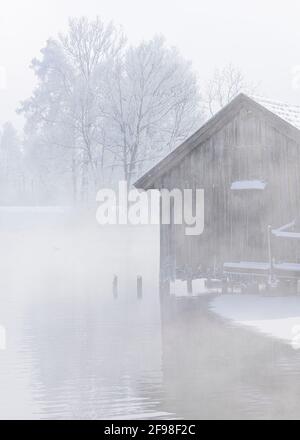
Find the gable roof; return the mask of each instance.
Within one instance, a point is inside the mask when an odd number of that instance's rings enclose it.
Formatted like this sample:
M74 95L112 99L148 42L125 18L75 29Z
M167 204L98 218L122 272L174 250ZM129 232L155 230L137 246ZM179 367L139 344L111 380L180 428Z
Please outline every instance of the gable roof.
M277 127L287 136L299 143L300 143L300 106L291 106L265 98L257 96L250 97L241 93L209 120L195 133L183 143L169 154L141 177L137 181L134 185L135 187L147 190L153 188L157 180L170 169L174 167L178 164L195 148L207 140L210 136L221 128L238 114L240 110L244 108L251 111L255 111L261 114L261 116L268 120L270 124Z

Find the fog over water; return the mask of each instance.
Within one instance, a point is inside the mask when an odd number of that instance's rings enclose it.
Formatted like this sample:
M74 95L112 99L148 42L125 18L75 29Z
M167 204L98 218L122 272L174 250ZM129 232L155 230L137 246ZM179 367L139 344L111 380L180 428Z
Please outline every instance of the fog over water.
M1 303L0 322L6 329L7 349L1 352L1 380L0 417L19 418L48 417L101 418L132 413L156 412L151 395L161 382L160 356L161 352L157 276L157 230L151 229L145 233L128 228L100 230L94 218L81 220L78 211L38 209L1 209L1 265L3 269L1 280ZM139 304L136 295L136 277L140 274L144 276L145 300ZM119 276L119 301L113 301L112 284L114 273Z
M288 345L239 327L209 311L209 305L214 295L174 300L160 305L158 287L159 235L157 227L109 227L102 229L96 223L92 212L87 215L69 209L1 209L1 294L0 324L6 328L7 350L0 350L0 418L114 419L217 418L254 418L299 417L298 395L300 388L300 354ZM144 280L144 296L141 301L136 298L136 275L142 275ZM113 299L112 282L114 274L119 275L119 300Z

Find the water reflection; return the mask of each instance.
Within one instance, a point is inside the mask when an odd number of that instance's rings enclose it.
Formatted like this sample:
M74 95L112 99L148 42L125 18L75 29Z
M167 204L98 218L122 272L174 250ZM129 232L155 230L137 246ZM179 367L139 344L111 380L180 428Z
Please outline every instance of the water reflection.
M9 349L1 354L1 386L0 409L1 417L14 417L19 404L18 417L61 418L89 419L133 417L162 417L168 415L160 408L162 383L161 364L161 344L159 316L148 306L135 302L131 304L110 302L103 304L95 298L94 302L88 301L63 301L31 304L24 313L21 325L17 328L9 325L7 330L13 337L9 342ZM7 400L12 404L7 408Z
M168 298L160 306L158 291L158 230L107 230L103 233L96 229L84 227L82 223L74 226L74 219L53 218L49 225L49 216L36 218L33 229L29 213L23 216L21 224L15 218L1 219L1 231L0 324L6 326L7 350L0 352L0 418L88 419L155 418L215 419L220 418L300 418L300 354L286 344L234 325L210 312L209 306L212 296L183 299ZM144 276L144 300L138 300L136 293L136 274ZM113 275L118 273L120 286L119 301L114 301L112 293Z
M230 324L230 322L221 319L209 311L210 296L203 298L167 301L164 307L163 332L163 360L164 384L170 405L168 408L186 418L224 419L275 418L300 418L300 355L289 346L276 340Z
M164 417L169 416L161 408L162 375L161 370L161 341L159 303L156 277L158 262L155 251L158 230L148 232L131 230L98 229L92 221L74 221L73 217L45 214L32 217L32 213L25 210L18 221L14 212L2 213L1 232L2 245L0 256L3 271L0 280L2 292L0 299L0 324L6 326L7 340L7 350L0 352L0 418L63 418L88 419L133 417L140 418ZM137 274L144 276L144 302L138 301L135 288ZM114 302L112 295L112 282L114 272L118 274L120 281L120 299ZM137 233L138 241L133 240ZM143 252L146 246L149 252Z
M49 306L44 314L40 313L39 307L35 306L31 311L29 317L32 324L25 334L28 344L25 350L30 350L32 357L33 384L36 400L41 400L43 416L54 418L78 418L82 419L119 418L126 416L142 417L162 416L159 406L161 383L161 352L159 326L159 321L155 315L149 323L149 316L145 317L140 304L108 303L104 305L95 299L92 304L88 302L73 304L62 304L58 314L57 307Z

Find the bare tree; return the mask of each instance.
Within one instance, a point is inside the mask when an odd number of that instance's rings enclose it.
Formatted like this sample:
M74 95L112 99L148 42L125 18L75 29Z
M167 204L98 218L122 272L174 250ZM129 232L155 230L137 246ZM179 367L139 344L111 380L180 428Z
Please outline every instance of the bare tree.
M229 64L221 69L216 69L212 78L208 81L205 93L205 99L206 109L209 116L213 116L218 111L226 105L235 97L242 92L253 94L255 92L256 86L247 82L242 72L232 64Z

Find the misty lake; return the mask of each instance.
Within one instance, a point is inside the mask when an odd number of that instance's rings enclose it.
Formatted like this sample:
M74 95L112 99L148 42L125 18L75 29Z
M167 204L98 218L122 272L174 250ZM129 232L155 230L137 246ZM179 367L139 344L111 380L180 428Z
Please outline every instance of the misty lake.
M13 208L0 211L0 259L1 267L0 324L6 331L6 350L0 350L0 418L41 419L151 419L284 418L300 418L300 352L282 342L234 324L209 310L214 294L195 298L171 299L160 305L158 289L159 237L158 227L98 227L93 216L65 209L30 208ZM144 276L144 295L142 300L137 300L136 281L138 275ZM112 288L114 274L119 277L119 299L114 300Z

